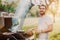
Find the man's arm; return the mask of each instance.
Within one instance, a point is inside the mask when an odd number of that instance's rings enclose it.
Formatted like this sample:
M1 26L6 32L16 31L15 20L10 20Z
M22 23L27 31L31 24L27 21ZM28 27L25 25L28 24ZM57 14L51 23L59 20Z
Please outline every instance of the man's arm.
M53 19L52 18L48 16L46 21L48 22L46 23L48 28L40 31L43 33L51 32L53 29Z
M40 33L44 33L51 32L53 29L52 25L53 26L51 23L49 26L48 24L48 28L44 30L42 30L34 29L28 32L27 33L27 34L32 35L33 35L33 32L31 31L35 31L38 35Z
M41 33L44 33L51 32L53 28L52 26L54 25L51 24L47 26L49 27L48 28L44 30L40 30Z

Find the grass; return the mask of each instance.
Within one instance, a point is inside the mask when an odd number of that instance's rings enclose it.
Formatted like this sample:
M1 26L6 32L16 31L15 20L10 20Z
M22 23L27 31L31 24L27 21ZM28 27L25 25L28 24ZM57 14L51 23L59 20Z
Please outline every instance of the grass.
M49 40L60 40L60 30L59 32L60 28L60 23L58 22L57 22L53 24L53 31L49 33Z

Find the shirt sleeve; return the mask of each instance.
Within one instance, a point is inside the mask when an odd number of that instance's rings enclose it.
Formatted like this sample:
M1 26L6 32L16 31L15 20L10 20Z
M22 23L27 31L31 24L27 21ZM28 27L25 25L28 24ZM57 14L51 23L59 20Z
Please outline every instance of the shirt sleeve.
M53 19L51 17L47 17L47 25L53 24Z

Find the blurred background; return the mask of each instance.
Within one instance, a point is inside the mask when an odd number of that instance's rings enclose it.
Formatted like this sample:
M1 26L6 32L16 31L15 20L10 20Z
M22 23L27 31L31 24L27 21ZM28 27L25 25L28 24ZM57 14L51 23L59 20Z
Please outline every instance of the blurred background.
M39 26L37 25L38 23L38 15L37 17L39 10L38 5L42 3L46 5L47 6L47 10L46 13L50 16L51 16L54 22L53 23L53 31L49 33L49 40L60 40L60 30L59 32L60 28L60 0L32 0L33 5L30 9L27 15L26 16L25 20L24 21L24 26L23 24L22 29L26 31L26 30ZM18 5L20 1L21 0L0 0L0 16L14 16L14 14ZM1 28L1 24L0 26ZM42 2L41 3L41 1L42 1Z

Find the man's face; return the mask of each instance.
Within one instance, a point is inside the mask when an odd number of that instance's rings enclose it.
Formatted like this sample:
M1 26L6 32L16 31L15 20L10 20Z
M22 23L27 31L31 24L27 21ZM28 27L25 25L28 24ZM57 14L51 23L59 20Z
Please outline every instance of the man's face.
M40 15L44 15L45 14L46 8L45 6L40 6Z

